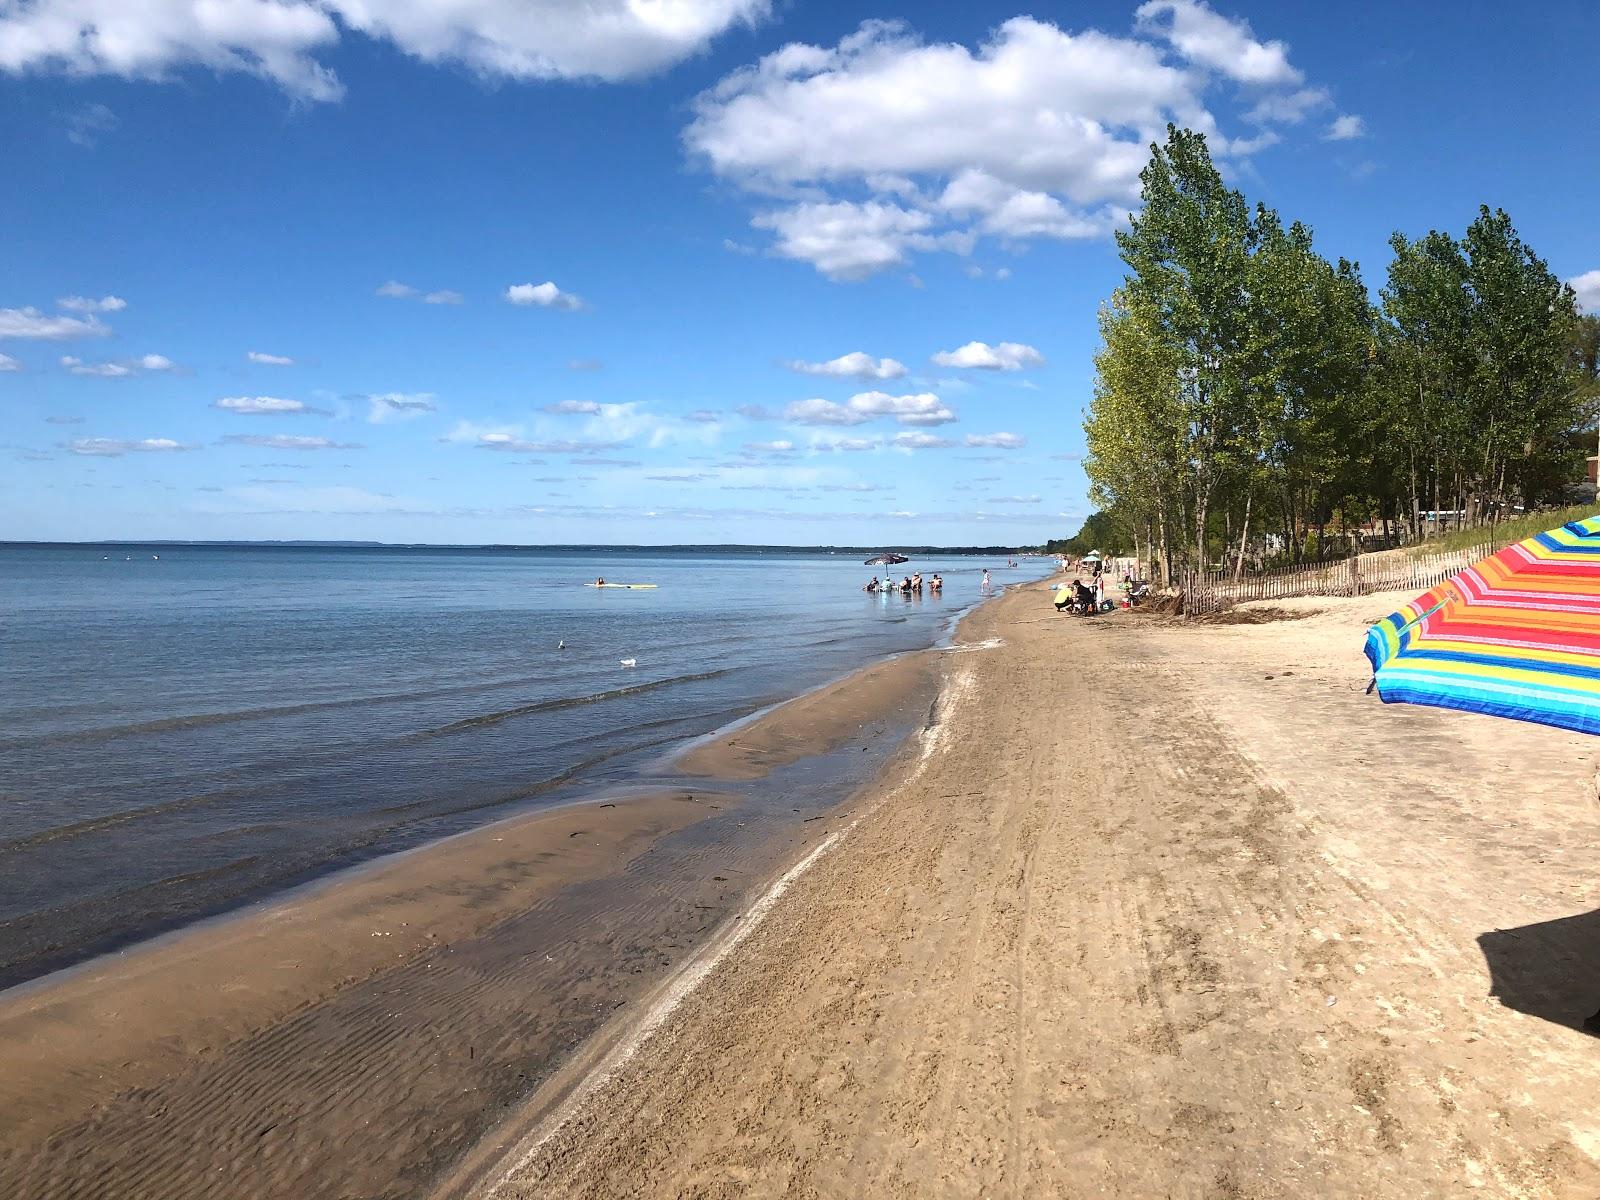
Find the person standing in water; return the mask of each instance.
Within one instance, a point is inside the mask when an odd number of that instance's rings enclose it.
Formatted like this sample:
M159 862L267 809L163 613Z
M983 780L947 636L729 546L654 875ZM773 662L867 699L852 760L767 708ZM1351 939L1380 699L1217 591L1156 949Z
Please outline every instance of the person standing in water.
M982 575L981 590L989 590L991 587L990 573L988 569L984 569Z

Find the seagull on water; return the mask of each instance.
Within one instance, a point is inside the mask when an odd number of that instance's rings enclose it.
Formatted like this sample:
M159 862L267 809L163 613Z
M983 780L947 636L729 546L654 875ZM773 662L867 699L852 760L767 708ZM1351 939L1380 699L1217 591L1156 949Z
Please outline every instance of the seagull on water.
M622 667L627 668L634 668L637 664L636 658L630 658L632 657L619 660Z

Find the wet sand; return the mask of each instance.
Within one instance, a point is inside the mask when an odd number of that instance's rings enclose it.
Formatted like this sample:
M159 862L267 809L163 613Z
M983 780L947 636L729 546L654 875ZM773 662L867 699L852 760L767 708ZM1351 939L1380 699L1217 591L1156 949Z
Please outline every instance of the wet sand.
M1600 1002L1600 823L1594 738L1484 716L1380 703L1364 693L1363 627L1409 596L1278 603L1294 620L1199 627L1129 614L1091 622L1054 614L1039 588L1014 593L963 622L964 641L1000 640L984 651L946 656L937 716L822 853L800 856L780 895L720 931L725 946L611 1021L584 1082L554 1081L438 1194L491 1198L711 1196L1592 1196L1600 1194L1600 1043L1580 1026Z
M727 780L762 779L774 769L835 749L853 738L865 726L886 721L897 727L918 718L929 704L932 689L937 687L941 655L935 651L922 651L899 656L864 668L849 677L847 686L832 685L796 698L780 707L782 719L761 719L732 729L694 745L676 759L674 767L685 775Z
M656 983L746 902L795 851L819 837L846 781L875 766L927 710L935 675L928 655L910 655L761 715L738 729L724 764L716 741L697 748L698 780L517 817L332 878L302 891L0 994L0 1196L25 1197L414 1197L622 1007Z

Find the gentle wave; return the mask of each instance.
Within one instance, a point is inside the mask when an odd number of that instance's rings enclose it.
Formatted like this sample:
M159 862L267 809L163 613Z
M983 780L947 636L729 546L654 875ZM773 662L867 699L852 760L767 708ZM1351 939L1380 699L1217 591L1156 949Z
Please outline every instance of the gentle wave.
M723 668L715 670L670 677L574 697L565 697L529 703L498 711L465 718L431 729L419 731L396 740L401 741L422 740L490 726L523 716L559 710L632 696L680 684L715 679L731 673L735 668Z
M421 690L352 697L224 712L193 714L118 725L0 739L0 751L66 744L109 741L121 737L179 731L218 725L300 715L315 712L442 698L544 682L548 676L539 675Z

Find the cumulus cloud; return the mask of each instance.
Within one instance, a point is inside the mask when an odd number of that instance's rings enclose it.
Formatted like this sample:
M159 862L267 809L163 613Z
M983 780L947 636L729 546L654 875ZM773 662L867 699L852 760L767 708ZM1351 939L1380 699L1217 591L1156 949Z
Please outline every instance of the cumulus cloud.
M1020 449L1026 445L1026 439L1020 435L1008 432L998 432L987 434L967 434L963 440L963 444L968 447L980 447L1010 449Z
M366 395L369 408L367 417L368 423L377 424L414 419L437 410L433 395L429 393L391 393Z
M1568 281L1576 294L1578 303L1586 312L1600 314L1600 268L1579 275Z
M795 197L787 208L768 207L751 223L774 234L772 253L811 263L832 279L850 280L905 265L915 251L967 252L978 236L1078 238L1108 235L1137 199L1139 172L1169 120L1207 133L1217 154L1242 158L1278 139L1270 130L1250 138L1224 135L1205 101L1218 78L1246 83L1257 107L1279 103L1279 113L1310 106L1312 97L1282 42L1257 40L1247 23L1223 17L1197 0L1156 0L1143 6L1131 35L1069 30L1026 16L1005 21L979 46L925 42L901 22L869 21L834 46L791 43L727 77L699 98L684 137L688 150L718 175L762 197Z
M22 370L22 366L19 361L7 355L0 353L0 373L15 372Z
M601 406L594 401L564 400L542 406L541 411L553 414L598 414L601 410Z
M1136 24L1140 30L1166 39L1183 57L1200 66L1212 69L1240 82L1257 85L1295 86L1303 82L1303 74L1288 63L1288 48L1280 41L1262 42L1256 39L1247 20L1224 18L1201 0L1149 0L1136 11Z
M390 280L375 288L375 294L381 297L395 299L408 299L415 298L419 294L417 289L411 286L395 280Z
M891 358L875 358L861 351L854 351L824 362L790 361L787 365L793 371L807 375L878 380L887 380L901 377L907 373L907 368L901 363Z
M81 438L65 443L64 447L76 455L106 457L119 457L130 453L171 452L187 450L193 447L172 439L158 437L133 440L102 438Z
M173 371L177 369L177 365L167 357L159 354L145 354L137 360L139 368L146 371L161 372Z
M750 452L760 454L787 454L795 451L796 447L791 440L778 440L751 442L745 443L743 449Z
M1366 135L1364 119L1357 115L1341 115L1331 123L1324 135L1324 140L1333 141L1341 141L1358 139Z
M229 434L220 439L225 443L272 449L303 451L332 450L350 450L363 448L360 443L337 442L324 437L291 435L247 435Z
M114 295L107 295L100 298L73 296L58 299L57 306L64 311L85 314L117 312L126 308L126 301Z
M783 412L783 419L792 423L808 425L858 425L880 417L893 417L903 425L938 425L954 421L957 415L934 394L924 393L895 396L877 390L856 394L843 405L823 399L808 399L789 404Z
M294 359L290 357L261 352L252 350L247 353L247 360L252 363L264 365L283 366L289 366L294 365Z
M993 346L980 341L972 341L952 351L941 351L932 355L932 361L939 366L968 369L979 369L1011 371L1042 365L1046 360L1039 351L1026 344L1003 342Z
M509 286L503 295L510 303L521 306L536 306L571 311L575 311L585 307L582 299L571 293L565 292L552 282L547 281L538 285L525 283Z
M213 403L212 407L227 412L246 415L264 415L307 414L315 411L299 400L267 396L238 396L220 398Z
M46 314L33 307L0 308L0 338L47 340L69 340L86 337L108 335L111 331L92 313L82 318L58 314Z
M698 52L734 24L753 24L768 14L771 0L675 0L665 3L630 0L475 0L471 3L419 3L415 0L141 0L37 0L0 9L0 70L12 73L54 71L70 76L108 75L126 79L163 80L184 68L245 73L269 80L297 99L328 102L343 96L343 83L317 58L353 33L384 42L426 63L459 65L490 78L622 80L652 73Z

